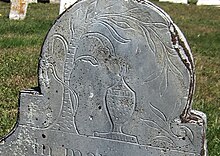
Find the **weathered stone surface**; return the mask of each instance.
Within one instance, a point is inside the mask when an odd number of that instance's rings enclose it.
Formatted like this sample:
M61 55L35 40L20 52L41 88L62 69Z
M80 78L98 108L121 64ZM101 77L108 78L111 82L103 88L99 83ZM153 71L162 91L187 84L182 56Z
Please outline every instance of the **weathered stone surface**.
M63 13L63 12L73 4L77 1L75 0L60 0L60 7L59 14Z
M10 19L17 20L23 20L26 16L27 9L28 5L28 1L26 0L11 0L11 6L9 16Z
M160 2L164 2L177 3L187 4L188 2L188 0L159 0Z
M220 6L220 0L198 0L197 5L209 5Z
M14 130L7 136L1 139L0 154L11 156L16 155L25 155L80 156L115 156L178 155L205 155L206 151L205 134L206 116L202 113L191 109L194 86L194 68L193 61L189 47L181 32L166 13L148 1L120 0L83 0L77 2L60 17L52 27L47 36L42 49L39 67L39 90L32 90L22 91L20 95L19 120Z

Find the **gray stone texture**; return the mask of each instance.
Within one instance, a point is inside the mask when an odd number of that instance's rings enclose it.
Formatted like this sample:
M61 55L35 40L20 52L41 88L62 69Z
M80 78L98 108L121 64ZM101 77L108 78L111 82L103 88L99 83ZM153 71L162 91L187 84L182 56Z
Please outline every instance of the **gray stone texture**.
M58 156L147 156L153 155L184 156L207 155L205 138L206 118L203 113L191 110L192 100L195 83L193 59L188 45L182 33L166 13L153 4L147 1L125 0L81 0L76 3L63 14L57 20L50 30L43 45L39 65L39 89L22 91L20 95L19 118L16 126L13 131L1 140L0 155L12 156L16 155L23 156L41 155Z

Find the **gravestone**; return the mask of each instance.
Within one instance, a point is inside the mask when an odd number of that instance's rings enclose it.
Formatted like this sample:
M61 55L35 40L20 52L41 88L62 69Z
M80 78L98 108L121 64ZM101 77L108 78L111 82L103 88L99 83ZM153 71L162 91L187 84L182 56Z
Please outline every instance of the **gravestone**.
M209 5L220 6L220 0L198 0L197 5Z
M28 0L28 3L37 3L39 1L35 0Z
M188 2L188 0L159 0L159 2L165 2L176 3L187 4Z
M53 4L60 3L60 0L49 0L50 3L55 3Z
M63 13L63 12L73 4L77 1L75 0L60 0L60 7L59 14Z
M23 20L26 16L27 9L28 5L28 1L26 0L11 0L11 4L9 16L9 19L18 20Z
M0 155L9 156L22 155L31 156L39 155L54 156L155 156L161 155L174 156L186 156L207 155L205 135L206 117L203 113L191 109L195 82L193 59L188 45L182 33L166 13L153 4L147 1L125 0L80 0L59 17L48 33L43 45L39 65L39 89L21 91L19 101L19 118L15 127L8 135L1 139L0 150Z

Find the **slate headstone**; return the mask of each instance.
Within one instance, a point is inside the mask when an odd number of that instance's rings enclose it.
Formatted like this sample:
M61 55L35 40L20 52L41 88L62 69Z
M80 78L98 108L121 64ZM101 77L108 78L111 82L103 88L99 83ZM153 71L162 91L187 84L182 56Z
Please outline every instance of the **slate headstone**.
M147 1L125 0L80 0L59 17L48 33L43 45L39 65L39 89L22 91L20 95L19 118L16 126L11 133L1 139L0 155L12 156L17 155L21 156L25 155L30 156L38 155L61 156L153 156L163 155L184 156L207 155L205 134L206 118L203 113L191 109L195 83L193 59L188 45L182 33L166 13L153 4Z
M209 5L220 6L220 0L198 0L197 5Z
M18 20L23 20L26 16L27 9L28 5L28 1L26 0L11 0L11 4L9 16L9 19Z

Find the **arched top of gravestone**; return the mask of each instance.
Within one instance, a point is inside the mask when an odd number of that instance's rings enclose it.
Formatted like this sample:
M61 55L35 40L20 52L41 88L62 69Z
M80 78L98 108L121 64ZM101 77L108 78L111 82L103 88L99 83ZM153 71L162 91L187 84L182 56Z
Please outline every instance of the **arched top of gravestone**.
M122 0L116 0L112 1L104 0L89 0L85 1L79 1L65 11L55 23L48 34L42 49L39 71L39 82L42 93L50 98L50 91L57 87L57 83L61 85L64 89L71 91L73 95L78 95L77 85L90 81L90 84L84 88L80 88L82 90L90 86L94 90L101 90L95 85L94 81L100 80L104 93L110 87L119 81L123 81L135 94L135 101L137 108L141 108L146 106L158 110L165 120L170 119L179 118L179 116L186 117L189 112L194 88L194 71L192 56L188 45L182 33L166 13L148 1ZM74 108L80 106L80 102L75 96L75 104ZM84 73L86 69L90 69L89 73ZM75 80L75 73L79 78ZM156 108L161 108L163 112ZM84 76L82 73L89 74ZM95 74L93 78L91 74Z
M139 130L146 126L165 132L170 133L169 123L174 122L186 122L190 115L192 96L194 88L194 71L192 56L188 45L182 33L166 13L150 2L146 1L124 0L115 0L111 1L107 0L83 0L77 2L60 16L50 30L43 45L40 62L39 71L39 82L41 91L54 114L49 123L39 127L47 127L59 122L59 117L66 113L63 108L68 107L64 105L69 102L68 111L74 116L73 123L71 125L76 133L91 136L96 135L102 137L102 133L115 132L124 132L127 134L136 136L141 144L147 143L147 138L143 139L145 134L139 134ZM164 136L170 138L170 134ZM135 124L137 128L132 128Z

